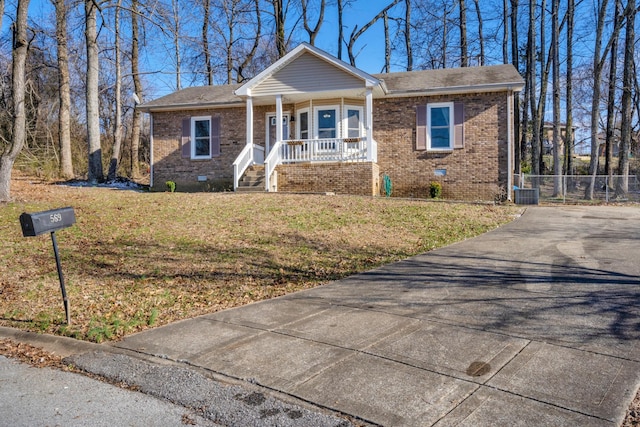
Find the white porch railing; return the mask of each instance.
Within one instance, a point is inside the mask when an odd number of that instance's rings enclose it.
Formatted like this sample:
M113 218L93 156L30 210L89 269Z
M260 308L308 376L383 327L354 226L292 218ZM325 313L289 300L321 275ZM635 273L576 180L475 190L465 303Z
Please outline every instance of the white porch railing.
M264 163L265 167L265 190L270 191L271 176L275 169L278 164L282 163L282 159L281 154L283 143L280 141L275 144L272 148Z
M337 138L310 140L287 140L276 143L265 160L265 191L271 191L271 179L277 165L284 164L311 162L365 162L370 161L377 162L377 142L372 139L369 147L365 136L356 138Z
M339 138L308 140L292 140L282 141L281 155L282 163L313 162L363 162L368 160L367 153L367 141L366 137L360 137L358 138ZM372 146L372 150L375 154L375 146Z
M239 181L249 166L253 164L262 164L264 161L264 147L253 144L247 144L243 149L236 159L233 164L234 172L234 191L237 190Z

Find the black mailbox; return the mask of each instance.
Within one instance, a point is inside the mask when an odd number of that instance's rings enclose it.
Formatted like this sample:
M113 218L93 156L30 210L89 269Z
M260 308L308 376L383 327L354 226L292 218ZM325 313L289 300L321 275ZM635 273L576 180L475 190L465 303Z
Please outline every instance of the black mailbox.
M24 213L20 215L20 221L24 237L31 236L36 236L41 234L54 232L61 229L66 228L76 223L74 209L71 207L64 208L56 209L34 213Z

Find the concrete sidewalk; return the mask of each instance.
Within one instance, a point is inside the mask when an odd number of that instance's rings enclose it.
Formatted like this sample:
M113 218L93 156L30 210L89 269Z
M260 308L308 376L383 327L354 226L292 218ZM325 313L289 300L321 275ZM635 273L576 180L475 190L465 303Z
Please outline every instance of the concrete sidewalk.
M640 210L636 207L531 207L518 221L476 238L307 291L185 321L134 335L113 346L149 357L170 360L250 382L376 424L391 426L523 426L616 426L621 420L640 383L640 262Z

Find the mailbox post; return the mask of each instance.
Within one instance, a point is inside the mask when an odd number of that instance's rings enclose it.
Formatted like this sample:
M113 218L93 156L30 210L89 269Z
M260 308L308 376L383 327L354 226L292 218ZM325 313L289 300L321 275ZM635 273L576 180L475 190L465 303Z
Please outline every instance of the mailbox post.
M67 324L71 323L70 316L69 303L67 298L55 232L58 230L69 227L75 223L75 214L73 208L67 206L66 208L56 209L34 213L24 213L20 215L20 221L24 237L37 236L49 232L51 236L55 257L57 269L63 300Z

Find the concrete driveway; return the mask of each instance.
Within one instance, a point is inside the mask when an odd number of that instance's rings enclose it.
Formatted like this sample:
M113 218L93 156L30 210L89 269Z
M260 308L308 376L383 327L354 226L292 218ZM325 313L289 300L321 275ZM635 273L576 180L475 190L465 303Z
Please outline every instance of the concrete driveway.
M640 383L640 261L640 207L568 207L531 207L515 222L479 237L304 292L184 321L138 334L112 345L154 358L168 359L254 383L375 424L391 426L532 426L618 426Z

